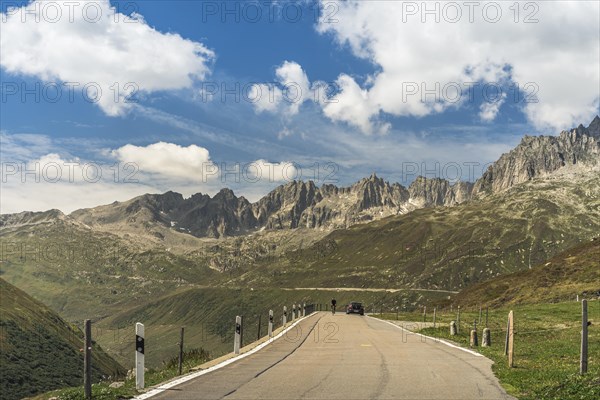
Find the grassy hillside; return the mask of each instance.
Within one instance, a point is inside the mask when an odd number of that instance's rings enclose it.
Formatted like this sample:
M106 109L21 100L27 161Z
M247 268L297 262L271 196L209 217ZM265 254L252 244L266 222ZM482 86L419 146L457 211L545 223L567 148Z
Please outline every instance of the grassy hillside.
M22 291L0 279L0 345L1 349L0 360L0 385L3 399L18 399L56 388L82 384L83 356L79 349L83 347L81 331L66 322L54 312ZM103 377L120 375L125 372L123 368L103 351L98 345L93 346L93 375L96 382Z
M595 239L589 242L579 245L562 252L543 263L531 269L506 275L475 285L466 289L453 298L452 302L456 304L467 305L485 304L493 306L523 303L554 302L565 300L574 300L576 296L587 297L600 295L600 239Z
M408 214L336 231L305 249L289 252L274 262L266 263L238 278L237 283L256 286L302 287L391 287L459 290L473 284L504 274L528 269L579 243L590 241L600 230L600 175L586 175L537 180L516 186L503 193L457 206L417 210Z

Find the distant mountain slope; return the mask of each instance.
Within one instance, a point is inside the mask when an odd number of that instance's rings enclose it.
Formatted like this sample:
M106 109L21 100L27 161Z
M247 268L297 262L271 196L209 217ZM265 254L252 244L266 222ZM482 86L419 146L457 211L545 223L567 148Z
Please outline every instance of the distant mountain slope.
M2 350L0 356L0 388L2 400L19 399L57 388L69 386L78 386L82 384L83 358L80 350L83 346L81 332L67 323L55 313L17 288L0 279L0 344ZM98 346L94 344L92 364L94 379L98 380L103 376L115 376L124 374L124 369Z
M287 253L280 259L266 263L260 268L250 271L238 278L239 284L285 287L399 287L458 290L472 284L503 274L527 269L578 243L590 241L600 230L600 169L589 171L573 166L553 175L520 184L500 193L452 207L423 208L407 214L335 231L307 248Z
M560 253L534 268L498 277L470 287L457 294L453 300L453 304L468 305L486 304L491 306L521 303L528 303L571 300L575 300L577 295L589 298L595 298L600 295L600 237L591 241L583 243Z

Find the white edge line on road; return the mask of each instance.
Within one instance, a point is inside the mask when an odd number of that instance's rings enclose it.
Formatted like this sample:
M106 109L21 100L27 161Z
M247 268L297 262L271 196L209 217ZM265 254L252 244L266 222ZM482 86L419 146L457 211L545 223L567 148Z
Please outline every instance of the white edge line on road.
M249 351L241 354L240 355L226 360L207 369L191 373L180 378L162 385L138 396L134 397L134 400L142 400L147 399L162 393L166 390L174 387L191 380L208 373L217 370L257 352L283 336L290 330L303 320L314 314L310 314L297 320L274 337L268 340Z
M485 357L479 353L474 351L451 343L441 339L428 336L415 332L411 331L393 323L385 320L368 316L370 318L386 323L406 332L423 337L429 339L433 340L435 342L439 342L451 347L458 349L479 357Z

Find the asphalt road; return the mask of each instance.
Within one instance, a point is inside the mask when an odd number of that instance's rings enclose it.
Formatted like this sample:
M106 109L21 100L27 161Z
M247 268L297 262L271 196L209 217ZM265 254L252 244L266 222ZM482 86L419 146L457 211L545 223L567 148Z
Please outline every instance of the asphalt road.
M401 330L382 321L364 316L326 313L320 312L306 319L284 337L252 355L163 392L151 399L348 399L514 399L505 393L491 371L491 361L487 359Z

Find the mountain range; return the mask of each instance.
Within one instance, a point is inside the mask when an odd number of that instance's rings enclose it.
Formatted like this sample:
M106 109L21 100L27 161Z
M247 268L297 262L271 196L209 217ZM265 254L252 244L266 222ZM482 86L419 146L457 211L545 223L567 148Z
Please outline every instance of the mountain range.
M524 182L551 174L564 167L573 166L593 168L600 163L600 117L596 116L587 128L582 125L554 136L525 136L519 145L492 164L476 182L452 182L439 178L417 177L407 188L398 183L391 184L374 174L348 187L340 187L330 184L317 185L312 181L292 181L275 189L254 203L235 195L230 189L224 188L214 196L199 193L187 198L176 192L142 195L128 201L75 211L67 217L90 227L111 232L146 232L159 241L174 231L199 237L217 238L243 235L263 229L274 230L303 228L340 229L390 216L405 214L419 208L439 206L452 206L500 192ZM0 216L0 226L41 217L37 214L26 213L18 216ZM60 215L59 211L52 210L52 215Z

